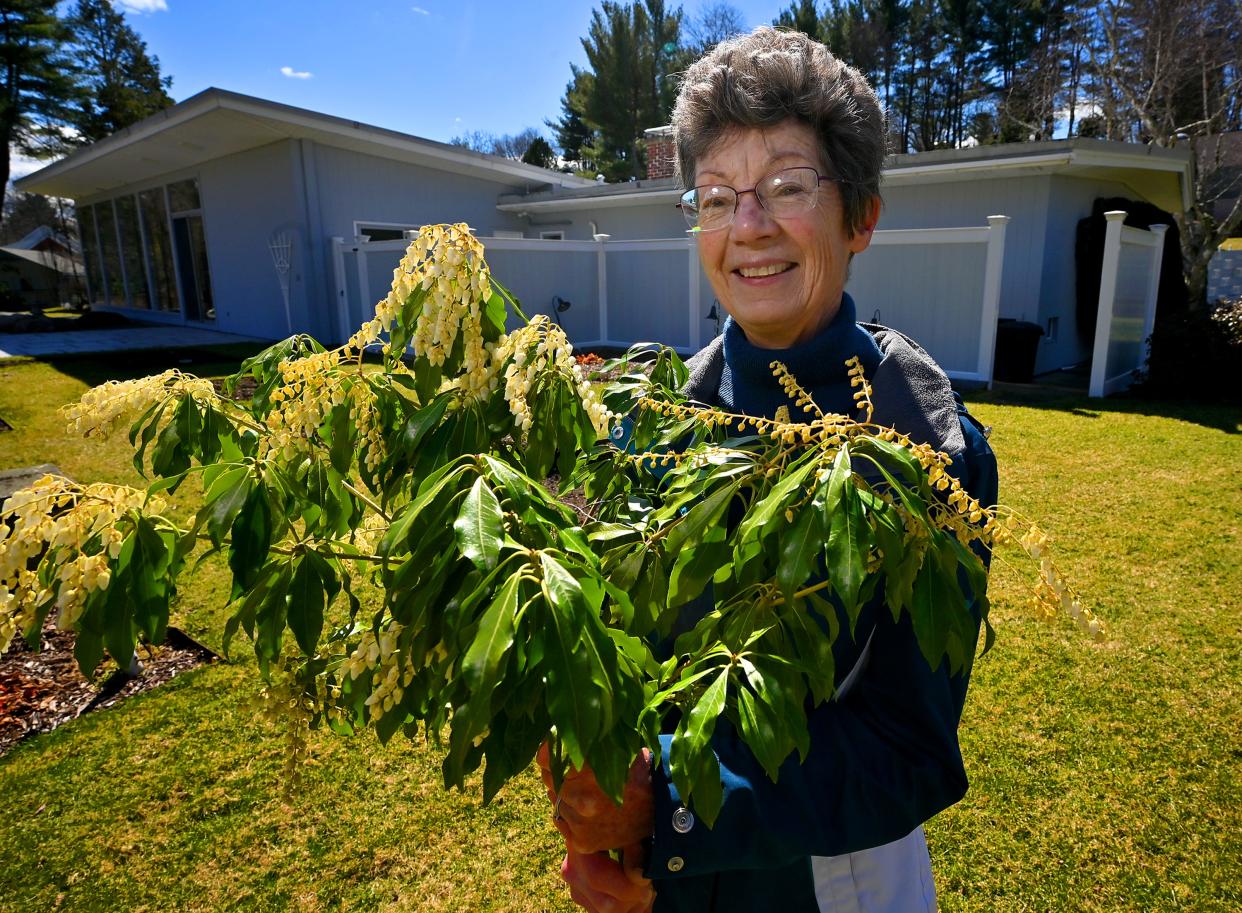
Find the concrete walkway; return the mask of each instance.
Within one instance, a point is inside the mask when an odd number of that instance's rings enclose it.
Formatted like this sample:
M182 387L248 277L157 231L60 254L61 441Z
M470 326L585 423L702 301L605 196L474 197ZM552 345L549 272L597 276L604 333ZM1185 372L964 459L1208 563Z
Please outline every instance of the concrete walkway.
M142 349L187 348L236 343L250 343L262 341L252 337L231 334L194 327L177 327L138 326L125 328L35 333L0 333L0 359L16 357L39 357L117 352Z

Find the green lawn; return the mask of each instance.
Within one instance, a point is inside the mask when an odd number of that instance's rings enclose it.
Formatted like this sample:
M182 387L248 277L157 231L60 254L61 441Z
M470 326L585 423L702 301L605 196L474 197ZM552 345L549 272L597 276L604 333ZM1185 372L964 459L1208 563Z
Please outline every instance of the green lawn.
M1030 620L1022 575L998 562L992 590L999 645L977 664L961 736L972 787L967 799L927 825L943 911L1234 911L1242 904L1242 789L1237 782L1242 751L1242 552L1238 542L1242 509L1242 412L1118 399L1103 403L1061 395L973 396L971 407L989 425L1001 465L1002 501L1043 520L1060 544L1062 566L1110 628L1109 641L1093 645L1068 624L1046 625ZM0 909L16 911L321 910L572 910L556 875L558 840L533 773L485 809L474 794L443 793L434 752L405 742L381 749L371 735L349 739L314 732L304 788L287 805L281 797L282 738L244 705L258 677L244 643L235 647L236 664L200 669L163 688L24 743L0 762L0 799L7 808L0 830ZM66 438L54 408L100 380L160 370L166 355L111 360L0 363L0 414L15 430L0 434L0 468L52 461L78 479L134 480L122 439L96 444ZM180 595L175 622L218 648L224 584L220 567L207 562ZM187 371L223 374L242 352L195 356Z

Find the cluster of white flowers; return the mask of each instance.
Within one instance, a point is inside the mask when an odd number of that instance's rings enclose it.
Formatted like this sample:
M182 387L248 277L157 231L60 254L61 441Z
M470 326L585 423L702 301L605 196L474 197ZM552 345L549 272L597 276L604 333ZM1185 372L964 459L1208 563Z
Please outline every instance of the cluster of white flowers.
M349 345L359 347L379 340L381 333L391 331L410 295L420 289L425 296L413 329L411 343L416 357L424 358L433 366L443 366L461 334L463 358L462 371L454 383L471 399L481 399L495 387L492 348L483 338L482 309L492 293L490 273L483 256L483 247L464 223L449 225L424 226L412 241L394 273L390 292L377 306L375 317L357 333Z
M37 608L55 597L59 627L70 631L80 618L89 594L107 588L112 578L108 563L120 554L125 535L116 527L119 520L128 510L141 509L147 516L161 513L165 506L159 498L148 499L139 489L100 483L83 486L63 478L49 475L12 495L6 502L0 529L0 653L18 632L29 633ZM47 587L28 566L47 551L56 563L57 574Z
M215 389L210 381L191 376L174 369L158 375L125 381L111 381L86 391L78 402L67 405L62 410L68 421L70 431L88 436L107 437L120 417L143 411L158 402L187 395L203 400L216 397Z
M598 435L605 436L617 416L607 409L573 357L573 347L561 328L553 323L544 315L537 315L525 326L502 338L494 354L498 363L508 362L504 370L505 384L505 398L520 430L529 430L532 420L528 397L536 379L550 370L558 372L573 385Z
M371 672L374 689L365 702L372 722L377 721L402 700L404 690L414 678L415 670L405 659L399 648L398 640L403 627L395 621L377 636L371 631L364 633L361 641L345 664L345 673L353 680L367 672Z

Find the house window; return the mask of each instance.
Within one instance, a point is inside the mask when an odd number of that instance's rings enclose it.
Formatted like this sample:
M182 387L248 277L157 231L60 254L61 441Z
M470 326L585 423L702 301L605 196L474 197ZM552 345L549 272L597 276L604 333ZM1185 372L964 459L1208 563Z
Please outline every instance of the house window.
M141 235L139 225L137 208L134 196L126 196L115 199L121 259L128 289L128 303L130 307L148 309L152 306L148 294L148 286Z
M1059 317L1054 317L1047 318L1044 339L1049 342L1057 340L1059 325Z
M104 281L96 292L94 304L113 307L127 307L127 299L124 279L120 263L119 249L113 203L110 199L95 205L96 222Z
M95 219L95 206L83 206L78 209L78 225L87 274L89 299L92 303L101 304L104 285Z
M394 223L359 222L355 220L355 236L364 235L368 236L371 242L396 241L404 240L406 231L417 231L420 226Z
M163 188L153 188L139 193L138 197L147 262L151 278L151 288L154 307L164 312L179 313L180 307L176 286L176 275L173 263L168 214Z
M545 240L556 240L561 241L565 240L564 234L564 230L550 230L548 231L540 231L540 239Z
M216 319L206 249L200 196L197 179L189 179L168 185L168 204L171 214L172 248L184 316L189 320L210 321Z

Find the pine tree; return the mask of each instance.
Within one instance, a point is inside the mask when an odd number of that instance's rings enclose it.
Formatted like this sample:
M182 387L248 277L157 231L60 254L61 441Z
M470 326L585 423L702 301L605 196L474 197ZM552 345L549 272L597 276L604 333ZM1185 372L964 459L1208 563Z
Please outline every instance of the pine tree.
M571 142L578 141L578 123L591 134L577 147L578 157L589 161L611 181L642 177L645 157L643 130L667 123L677 90L672 77L678 58L681 11L667 12L663 0L646 0L624 5L606 0L593 12L588 36L582 39L589 66L586 70L574 69L574 76L562 101L563 117L552 125L566 158L572 158Z
M789 7L778 15L773 24L778 27L792 29L803 33L816 40L825 41L827 37L822 26L821 17L814 0L792 0Z
M73 30L75 51L87 74L86 83L90 93L76 118L76 126L84 141L95 142L174 104L167 91L171 87L172 77L161 75L158 57L149 55L145 43L108 0L79 0L68 21Z
M0 189L7 187L10 174L10 151L13 146L28 155L43 156L57 152L64 140L64 130L71 121L74 106L81 96L79 70L63 51L70 34L65 22L56 15L56 0L6 0L0 7Z

